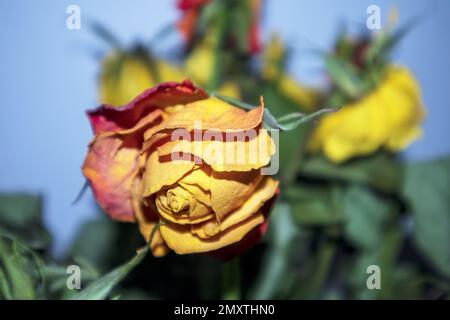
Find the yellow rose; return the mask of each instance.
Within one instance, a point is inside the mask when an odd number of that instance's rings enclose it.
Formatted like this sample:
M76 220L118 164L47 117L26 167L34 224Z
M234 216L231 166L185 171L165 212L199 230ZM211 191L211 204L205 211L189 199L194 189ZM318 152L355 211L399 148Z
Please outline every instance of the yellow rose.
M383 147L391 151L401 151L422 134L421 123L426 115L421 99L420 88L413 76L406 68L392 66L387 69L384 79L377 88L361 99L357 101L344 106L338 112L324 116L320 121L314 132L309 144L309 149L314 152L323 152L332 162L342 162L350 158L369 154Z
M158 80L161 82L170 80L173 81L182 81L184 78L183 73L176 67L163 60L155 60L154 66L155 70L152 70L148 64L144 59L128 54L119 54L115 52L105 58L102 64L102 68L100 78L100 99L101 103L121 106L127 103L136 96L147 88L155 86Z
M211 79L215 63L212 41L207 36L199 45L194 48L186 60L184 70L187 76L193 80L194 82L204 86L208 84ZM217 90L217 92L225 96L240 99L241 97L241 93L239 87L236 83L229 81L225 81Z
M186 81L182 83L165 83L144 92L126 106L119 108L105 105L88 113L95 135L82 169L89 182L100 205L112 218L123 221L137 221L142 234L148 243L156 223L160 224L150 245L154 256L162 256L170 249L180 254L205 252L217 253L219 249L231 253L240 252L256 242L265 231L270 204L278 189L278 182L270 177L261 174L260 169L269 164L271 156L275 151L275 146L268 132L262 128L264 104L249 111L242 110L215 98L209 98L204 91ZM243 134L242 139L221 139L228 134ZM176 138L178 134L184 134L185 139Z
M291 76L285 72L286 49L281 39L278 35L273 35L270 40L263 53L263 60L261 72L261 75L265 80L274 82L277 86L280 92L305 111L312 111L317 107L320 96L319 90L307 87L301 84Z
M315 110L317 106L320 99L320 91L314 88L304 86L292 77L284 73L278 80L278 87L281 93L282 93L305 111L309 112Z

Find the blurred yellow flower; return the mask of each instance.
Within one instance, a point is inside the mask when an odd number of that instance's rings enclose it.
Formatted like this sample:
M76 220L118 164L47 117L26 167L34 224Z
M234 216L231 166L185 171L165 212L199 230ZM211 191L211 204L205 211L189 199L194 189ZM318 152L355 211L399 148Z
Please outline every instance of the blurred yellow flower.
M241 93L239 87L236 83L229 81L227 82L226 82L217 90L219 94L223 95L224 96L231 97L237 99L241 99Z
M261 75L265 80L274 82L280 91L282 93L305 111L312 111L317 105L320 98L320 92L316 89L307 87L302 85L294 78L285 72L285 67L286 49L280 37L275 34L271 38L263 53L263 62L261 71Z
M207 37L196 47L193 50L187 58L185 62L185 66L184 68L186 76L191 79L197 84L202 86L206 86L212 78L215 65L212 40ZM225 96L240 99L241 97L241 93L238 85L231 81L227 81L218 88L217 92Z
M346 105L338 112L324 116L315 130L309 144L309 149L314 152L323 152L332 162L342 162L355 156L367 155L382 147L392 151L401 151L422 134L421 123L425 116L425 110L422 104L420 88L414 77L407 69L396 66L389 66L386 72L385 77L378 87L361 99Z
M114 52L105 58L102 64L100 83L100 102L106 104L118 105L118 106L126 104L133 98L145 90L156 85L158 82L169 81L182 81L185 77L180 69L163 60L155 60L154 66L150 66L144 59L130 54L121 54Z
M285 47L280 37L276 34L274 34L264 49L263 54L263 62L261 71L263 79L269 80L273 80L280 76L280 75L284 70L283 66L284 60L286 53Z
M320 91L317 89L301 85L298 81L291 76L284 73L279 79L278 83L278 87L280 91L297 105L301 107L305 111L313 111L317 106L320 99Z
M185 62L185 71L194 81L199 83L203 85L207 83L211 79L214 66L214 58L212 46L210 45L208 41L204 41L195 47L187 58Z

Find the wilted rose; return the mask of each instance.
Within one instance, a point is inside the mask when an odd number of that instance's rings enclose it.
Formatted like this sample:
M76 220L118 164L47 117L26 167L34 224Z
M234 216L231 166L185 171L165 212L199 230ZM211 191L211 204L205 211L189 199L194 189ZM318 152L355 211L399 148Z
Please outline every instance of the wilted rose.
M160 222L150 246L155 256L162 256L170 249L180 254L203 252L214 254L224 253L228 255L241 252L256 242L266 230L269 209L278 189L278 182L270 177L261 174L260 169L268 165L275 148L272 139L266 130L262 129L263 104L247 112L215 98L211 98L201 89L194 87L190 81L165 83L146 91L125 106L119 107L104 105L88 113L95 135L83 166L83 172L89 182L100 205L113 219L131 222L137 221L142 234L148 242L156 223ZM216 137L252 131L256 134L249 139L221 140ZM229 150L244 150L242 161L228 161ZM174 140L174 135L181 131L194 139ZM255 149L255 145L268 145L267 150ZM206 138L208 133L217 138L211 139ZM200 122L201 132L195 128ZM182 158L173 157L182 154Z
M394 66L390 66L380 84L371 92L359 100L344 106L338 112L324 116L320 121L310 141L309 148L313 151L322 151L332 162L341 162L356 156L366 155L383 148L392 151L401 151L422 134L421 124L425 116L425 110L422 103L420 88L412 74L405 68Z

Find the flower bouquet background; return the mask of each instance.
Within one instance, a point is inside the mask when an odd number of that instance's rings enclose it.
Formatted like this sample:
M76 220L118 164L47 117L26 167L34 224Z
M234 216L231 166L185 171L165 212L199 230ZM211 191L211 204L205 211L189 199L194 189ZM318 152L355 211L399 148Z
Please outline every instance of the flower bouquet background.
M0 197L0 297L6 299L166 299L174 298L229 299L444 299L449 297L450 259L450 159L446 157L418 162L407 161L400 153L423 134L422 123L427 113L419 83L408 67L393 63L390 55L420 20L399 23L395 8L381 30L372 31L362 27L358 33L343 29L338 33L333 50L315 52L325 63L326 79L322 86L312 88L298 82L287 70L293 50L280 34L273 34L266 43L261 40L262 0L177 1L180 19L150 40L124 46L112 31L97 22L91 22L91 30L110 46L99 62L98 99L105 107L88 112L95 136L83 166L83 172L93 191L102 213L98 219L84 224L66 255L56 257L50 252L51 235L42 223L42 196L23 194L5 194ZM211 204L219 224L204 219L205 190L212 192L214 181L209 180L217 170L212 166L184 169L178 164L161 165L149 155L142 158L141 170L133 171L147 149L141 147L151 139L143 129L151 131L155 126L152 121L138 122L152 114L142 112L135 118L136 110L146 103L160 106L162 122L184 117L186 108L195 110L195 117L224 122L226 127L245 125L249 114L256 114L262 95L265 109L255 126L279 131L276 152L280 170L272 177L249 176L250 169L227 170L217 189L221 190L221 202ZM250 227L231 236L223 231L231 212L256 198L259 204L243 224ZM155 53L160 42L172 33L181 33L181 43L169 54L162 56ZM179 186L169 190L164 187L173 183L165 181L180 170ZM143 198L154 200L156 219L141 203ZM182 209L190 207L188 220L198 219L186 229ZM258 238L247 241L257 228ZM218 239L197 242L199 237ZM223 120L223 109L231 115ZM238 230L240 221L229 228ZM139 180L127 181L131 174Z

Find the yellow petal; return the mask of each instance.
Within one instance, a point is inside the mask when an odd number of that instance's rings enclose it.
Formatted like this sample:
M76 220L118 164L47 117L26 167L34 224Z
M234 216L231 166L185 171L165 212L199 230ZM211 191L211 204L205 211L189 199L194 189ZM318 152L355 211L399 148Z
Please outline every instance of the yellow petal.
M199 166L193 170L187 175L184 176L180 182L181 182L185 185L192 185L200 187L203 191L210 191L211 179L210 181L211 169L209 166Z
M148 243L156 223L159 219L156 210L153 206L143 206L142 199L140 195L142 186L140 178L136 177L133 183L132 190L132 201L134 210L139 227L140 232L146 241ZM160 257L166 255L169 249L162 237L159 227L155 232L152 242L150 246L152 253L155 257Z
M360 100L345 106L338 112L323 117L315 131L308 147L312 151L316 152L322 150L329 159L335 162L341 162L355 156L370 154L383 146L395 152L403 149L421 134L420 125L425 115L420 95L420 89L413 76L404 68L392 66L387 71L385 77L378 87Z
M240 241L243 237L255 227L264 221L264 217L262 213L258 213L253 215L248 219L238 224L224 232L220 232L214 236L207 239L202 239L191 233L190 226L182 226L168 222L163 223L161 226L161 233L168 246L178 254L184 254L204 252L212 251Z
M169 186L180 180L183 176L194 168L194 162L181 160L173 161L170 159L160 159L157 152L153 151L146 162L143 180L143 191L142 196L147 197L159 191L165 186Z
M232 211L228 214L220 222L214 218L204 223L196 224L191 227L192 232L201 238L208 238L219 232L222 232L247 219L252 215L258 212L259 209L276 194L279 182L269 177L265 177L259 184L250 197L243 205Z
M144 133L145 142L143 148L145 151L154 142L150 139L157 133L165 130L178 128L190 131L195 129L202 130L207 130L211 129L216 130L223 131L227 130L232 131L242 131L252 129L258 127L262 121L264 110L264 106L261 98L261 105L247 112L236 107L230 105L215 97L197 101L186 105L182 112L178 112L171 115L159 125L151 128Z
M241 172L213 172L211 179L211 206L219 221L220 221L232 210L240 206L249 198L251 194L262 179L259 170L251 170L253 171Z
M192 155L202 160L207 164L211 166L214 171L248 171L266 166L270 161L272 156L276 151L275 144L266 129L250 129L250 130L239 132L232 132L223 134L217 131L213 132L205 132L195 140L189 136L189 140L171 141L163 144L157 149L159 156L169 156L176 155L181 157Z
M201 202L192 194L181 186L177 186L164 190L159 191L156 196L155 201L156 207L160 215L167 220L179 224L188 224L199 223L207 220L214 216L210 207Z
M216 91L220 94L224 96L231 97L237 99L241 99L242 97L241 92L239 87L236 83L228 81L229 82L226 82Z

